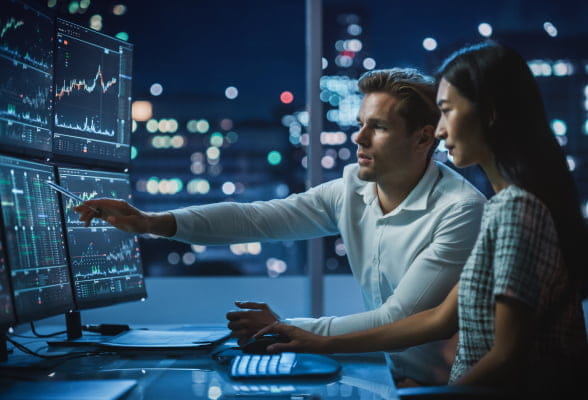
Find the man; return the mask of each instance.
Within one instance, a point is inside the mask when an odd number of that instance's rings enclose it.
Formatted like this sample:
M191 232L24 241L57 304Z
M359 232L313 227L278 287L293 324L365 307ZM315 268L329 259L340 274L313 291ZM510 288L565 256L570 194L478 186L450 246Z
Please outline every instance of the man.
M358 147L358 163L346 166L342 177L287 198L247 204L225 203L191 207L162 213L145 213L121 201L107 199L87 201L76 209L87 224L97 215L90 207L99 208L101 217L120 229L140 233L152 233L191 243L208 244L272 240L296 240L340 234L345 244L351 269L362 290L366 312L342 317L302 318L283 321L319 334L334 335L375 327L439 304L455 284L478 233L484 199L483 195L452 170L430 160L436 144L434 132L439 115L435 100L435 88L432 80L411 69L393 69L368 72L359 81L359 88L365 94L358 116L360 129L354 137ZM396 377L409 377L422 383L435 384L447 381L449 366L439 342L409 349L392 355ZM235 303L246 310L227 313L229 327L242 343L264 326L279 319L265 303Z

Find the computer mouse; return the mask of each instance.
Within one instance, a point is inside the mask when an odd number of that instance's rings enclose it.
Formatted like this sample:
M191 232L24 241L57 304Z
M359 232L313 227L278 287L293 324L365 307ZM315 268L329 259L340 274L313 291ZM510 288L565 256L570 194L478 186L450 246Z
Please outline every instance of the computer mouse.
M267 354L267 347L273 344L278 343L285 343L291 341L288 337L282 335L268 334L259 337L251 340L240 349L244 352L242 353L253 354Z

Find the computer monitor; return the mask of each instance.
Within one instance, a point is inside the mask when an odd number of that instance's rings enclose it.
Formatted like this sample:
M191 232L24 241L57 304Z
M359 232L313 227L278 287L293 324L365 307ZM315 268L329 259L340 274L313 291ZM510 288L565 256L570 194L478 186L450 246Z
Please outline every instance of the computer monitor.
M62 227L62 217L57 194L45 181L55 181L54 168L51 166L0 155L0 194L5 244L15 308L17 322L27 322L63 313L74 309L74 304L67 258L64 233Z
M0 22L0 146L2 150L21 155L31 155L44 157L52 151L53 65L54 29L53 19L22 1L12 0L4 0L1 5Z
M143 270L137 235L118 230L99 219L95 219L89 228L79 221L79 215L70 209L76 204L73 200L64 197L62 203L66 226L68 249L71 267L75 298L78 309L84 309L105 306L112 304L146 298ZM128 174L59 167L58 174L60 184L67 189L85 200L102 197L117 198L129 201L131 197L131 189Z
M131 99L132 45L126 42L103 34L91 29L57 18L56 23L54 121L53 153L57 160L64 159L95 166L126 166L130 163Z
M0 239L0 333L5 328L14 325L16 321L13 305L11 287L10 288L9 273L7 267L3 243Z

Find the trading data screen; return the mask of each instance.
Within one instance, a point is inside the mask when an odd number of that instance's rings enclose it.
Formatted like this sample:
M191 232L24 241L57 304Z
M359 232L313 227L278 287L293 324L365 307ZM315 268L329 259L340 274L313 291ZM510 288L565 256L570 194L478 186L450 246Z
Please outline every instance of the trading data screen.
M4 148L21 154L46 155L52 150L52 138L51 125L52 121L53 53L54 24L51 18L18 1L12 0L2 0L0 16L0 144Z
M146 294L141 258L137 236L117 229L96 218L88 228L79 220L79 215L71 210L76 202L65 197L63 203L66 224L69 254L71 264L76 302L79 309L105 306L111 304L144 298ZM131 200L131 189L128 174L65 168L59 168L59 179L62 186L85 200L103 197Z
M61 19L57 19L56 28L54 135L53 151L56 156L66 156L82 162L96 160L115 165L127 165L130 161L130 127L132 52L132 45L128 43Z
M4 156L0 156L0 194L6 250L10 270L16 315L19 322L30 321L66 312L74 308L61 215L57 194L45 181L55 181L53 167L45 165Z
M15 323L15 317L13 308L12 297L9 282L9 277L4 252L4 248L0 240L0 327L4 327L12 325Z

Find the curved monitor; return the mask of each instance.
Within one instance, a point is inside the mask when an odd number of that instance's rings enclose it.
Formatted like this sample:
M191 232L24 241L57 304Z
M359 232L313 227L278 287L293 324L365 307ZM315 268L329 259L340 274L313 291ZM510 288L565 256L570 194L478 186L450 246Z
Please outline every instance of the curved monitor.
M137 235L121 231L98 219L93 220L91 227L85 227L79 220L79 215L71 210L76 201L63 196L62 206L65 219L68 248L76 303L79 310L146 298L146 292L141 257ZM123 199L129 201L131 196L131 189L128 174L59 167L58 174L61 186L85 200L97 197L105 197Z
M57 194L45 182L55 180L54 168L51 166L0 155L0 195L5 243L17 321L26 322L64 313L74 309L74 304L62 225L62 217Z
M57 18L56 25L54 114L53 151L55 158L85 164L107 166L126 166L130 163L131 99L132 45L127 42L105 35L94 30Z
M21 1L7 0L2 1L0 17L0 145L3 151L25 155L44 156L49 155L52 150L53 54L54 23L52 18Z

